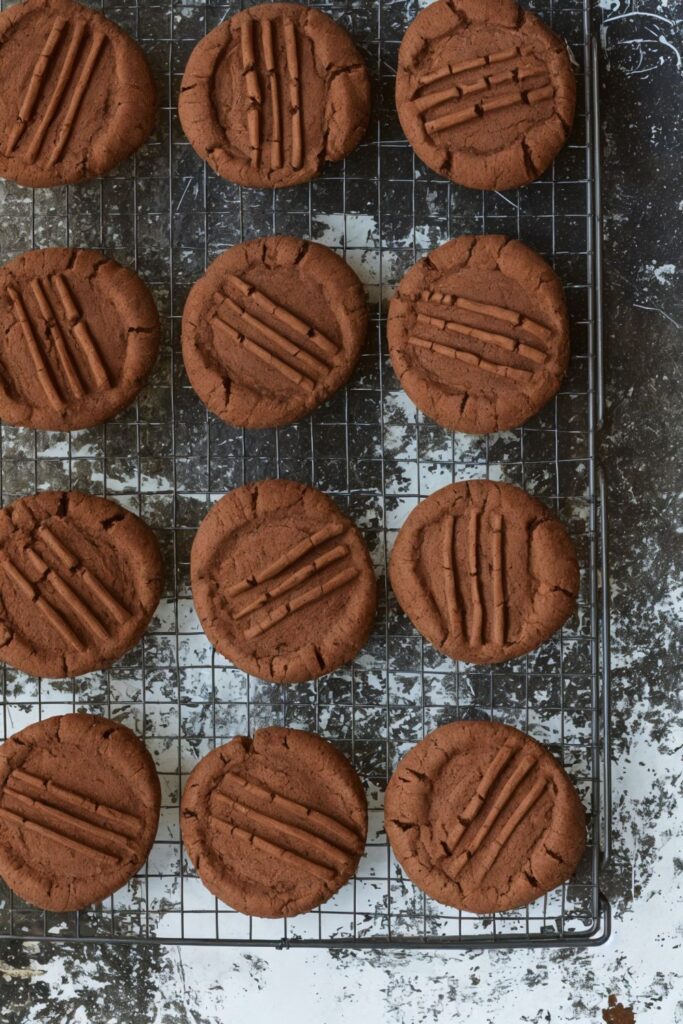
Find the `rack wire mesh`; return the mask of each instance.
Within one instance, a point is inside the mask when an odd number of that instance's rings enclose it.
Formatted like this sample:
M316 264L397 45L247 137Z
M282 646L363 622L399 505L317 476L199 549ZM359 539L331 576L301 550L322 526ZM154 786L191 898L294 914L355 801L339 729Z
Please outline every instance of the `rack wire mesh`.
M154 291L167 333L153 378L133 407L103 427L67 434L0 427L0 501L4 504L42 488L78 488L113 497L146 519L163 542L168 574L167 592L144 640L109 670L70 680L35 679L3 667L0 740L40 718L80 709L122 720L144 738L161 775L163 796L158 838L143 871L104 904L79 913L44 913L22 902L0 882L0 938L133 942L152 941L360 947L586 945L602 942L609 933L609 906L600 893L600 872L609 851L608 656L604 486L596 457L596 437L602 421L596 71L588 0L540 0L528 5L567 39L577 63L578 109L572 140L542 179L514 193L473 192L440 179L416 160L399 127L392 97L397 54L404 31L421 6L416 0L313 0L352 33L373 72L377 110L368 137L353 155L306 186L276 191L242 190L207 170L182 135L175 104L183 69L195 42L246 3L92 1L143 44L162 91L159 127L149 144L106 178L67 188L35 191L0 182L0 251L4 260L35 246L94 247L137 269ZM462 914L429 900L406 878L388 848L381 823L385 783L402 753L438 724L461 718L493 718L518 726L549 746L572 774L589 814L589 848L575 879L525 909L497 915ZM192 607L188 555L195 529L213 502L233 486L270 476L294 477L328 492L354 518L368 539L379 579L380 605L374 634L355 663L316 682L281 688L248 676L220 658L203 635ZM451 434L417 413L393 374L384 339L386 305L398 280L414 261L452 236L499 232L524 240L549 259L565 284L572 323L572 360L562 392L519 430L479 437ZM216 254L249 236L285 232L321 241L342 253L367 286L373 319L367 347L350 385L305 420L277 430L243 432L209 415L188 385L179 352L180 319L187 290ZM368 789L370 826L367 848L355 878L319 910L284 922L250 919L217 902L200 882L180 844L178 801L185 779L199 758L222 742L270 723L315 730L349 755ZM482 477L518 483L555 509L569 528L579 553L583 577L578 612L551 640L526 657L495 667L455 665L422 640L396 606L387 584L386 555L403 520L420 499L453 480Z

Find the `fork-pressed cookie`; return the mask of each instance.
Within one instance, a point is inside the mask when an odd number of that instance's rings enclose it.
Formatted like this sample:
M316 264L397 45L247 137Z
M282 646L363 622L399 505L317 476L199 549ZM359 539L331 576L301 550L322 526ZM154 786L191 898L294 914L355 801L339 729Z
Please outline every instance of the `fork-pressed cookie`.
M0 876L20 897L45 910L70 912L101 901L124 885L137 872L147 857L157 830L160 802L160 785L152 758L138 737L126 726L102 717L79 713L52 717L24 729L0 744Z
M401 125L416 153L432 170L463 185L480 189L512 189L540 177L567 141L575 114L576 84L566 44L535 15L510 0L438 0L418 13L406 32L399 51L396 85L396 102Z
M101 13L71 0L27 0L0 13L0 176L27 186L57 186L103 175L145 143L154 126L157 107L156 88L146 58L136 41Z
M327 496L309 486L286 480L267 480L234 489L214 505L199 527L191 552L192 593L201 624L214 646L237 666L261 678L280 683L303 682L334 670L355 657L366 642L374 621L376 604L376 581L367 546L356 527Z
M562 767L545 747L516 729L499 723L469 720L446 724L430 733L404 756L390 779L385 796L385 829L393 851L408 876L433 899L458 909L482 914L509 910L531 902L572 877L583 854L586 840L585 815L579 795Z
M318 735L294 729L271 727L257 730L252 738L239 736L204 757L189 776L180 804L183 841L201 879L214 895L238 911L262 917L289 917L311 910L332 897L353 875L364 849L367 831L367 803L360 779L344 755Z
M75 430L90 427L108 420L132 403L148 378L159 352L160 321L152 293L136 273L97 251L65 248L36 249L19 255L0 268L0 418L14 425L49 430Z
M45 492L17 500L0 511L0 661L37 676L70 677L106 667L136 644L144 632L160 600L163 575L161 553L154 533L141 519L114 501L78 492Z
M227 422L239 427L274 427L295 421L316 408L349 380L366 340L368 317L366 296L359 278L340 256L325 246L287 236L251 239L230 249L216 258L190 291L183 313L182 339L184 364L194 389L210 410Z
M359 144L368 126L371 98L369 76L362 57L346 30L319 9L292 3L267 3L249 7L218 25L194 48L184 72L177 109L184 130L194 149L220 175L243 186L274 188L299 184L317 176L326 162L342 160Z
M579 585L579 570L574 546L562 523L538 500L514 485L484 480L474 480L447 485L429 496L412 511L399 533L390 557L389 576L398 602L419 631L441 651L457 661L488 664L509 660L533 650L560 628L575 609Z
M403 388L424 413L448 429L480 434L519 427L542 408L559 390L569 362L569 324L562 284L548 263L526 245L501 235L465 236L451 240L421 259L404 275L390 304L387 331L391 361Z

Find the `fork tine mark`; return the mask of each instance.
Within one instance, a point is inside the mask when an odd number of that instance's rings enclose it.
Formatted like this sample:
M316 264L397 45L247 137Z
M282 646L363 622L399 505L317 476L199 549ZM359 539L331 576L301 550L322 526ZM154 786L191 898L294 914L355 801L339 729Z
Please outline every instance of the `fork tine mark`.
M75 792L55 783L50 779L44 779L22 769L14 769L7 781L7 785L15 785L14 780L41 790L47 794L75 807L109 820L116 825L138 831L140 827L140 820L134 816L101 803L97 803Z
M445 294L437 291L422 291L418 297L422 301L448 305L505 322L526 332L539 341L547 341L552 334L551 330L544 325L521 313L507 308L489 303L485 303L459 296Z
M265 65L268 76L271 104L272 128L271 153L271 167L275 169L282 168L282 127L279 83L273 44L273 22L265 19L261 24L261 34Z
M330 355L335 355L338 350L337 345L311 325L272 300L268 296L234 274L229 274L226 279L245 296L294 331L302 334L323 351Z
M293 169L297 170L302 166L303 158L303 132L301 108L301 95L298 53L296 29L291 19L285 18L283 24L285 40L286 58L289 82L289 96L291 123L291 162Z
M77 64L77 57L86 29L85 21L78 20L73 25L73 34L53 92L49 102L33 134L27 150L27 159L33 161L37 158L48 131L59 111L61 103Z
M42 596L31 582L9 558L5 556L0 561L0 565L5 573L15 586L25 597L31 601L64 640L78 650L83 650L82 642L59 612Z
M457 75L466 71L473 70L484 66L488 63L486 57L478 57L455 64L449 64L443 65L431 72L418 78L418 86L419 88L432 84L445 78Z
M316 386L314 381L292 367L269 350L237 330L217 316L214 316L211 321L211 325L221 331L234 342L277 371L296 385L312 392Z
M42 559L38 553L30 548L25 548L25 554L37 572L52 586L71 613L77 618L82 626L86 626L104 641L109 640L110 635L102 623L64 579Z
M57 411L63 410L64 403L56 383L55 383L37 337L30 320L22 299L18 291L12 287L8 287L7 291L12 305L14 314L20 326L36 372L36 376L50 405Z
M488 837L495 843L495 838L492 831L501 814L525 777L537 763L536 757L525 755L519 761L503 786L498 793L494 795L492 803L482 822L461 853L456 857L451 869L451 876L455 877L484 844ZM542 786L545 788L545 779Z
M75 86L67 111L58 132L52 152L48 161L49 165L54 165L60 158L77 118L84 95L90 83L103 46L107 38L102 34L94 34L88 55Z
M455 825L448 834L447 845L450 851L454 851L466 830L481 810L489 792L516 751L515 747L506 743L500 749L482 777L476 790L463 812L459 815Z
M80 818L42 801L36 799L13 788L6 788L3 797L12 799L23 808L37 812L42 813L49 823L53 822L58 826L67 827L71 829L77 829L97 840L120 843L128 852L134 855L136 850L129 846L125 835L121 835L115 831L95 824L85 819Z
M34 279L31 283L33 293L41 313L53 336L55 347L60 365L72 393L78 398L82 398L84 394L81 382L67 346L61 327L42 282L38 279Z
M230 815L236 811L248 818L252 819L249 823L279 832L290 839L305 842L308 848L319 856L337 863L342 869L349 859L349 852L338 847L314 833L240 802L218 790L214 792L214 798Z
M120 864L120 858L72 838L52 829L18 815L0 806L0 820L14 825L47 838L75 852L109 863Z
M89 589L93 592L110 616L119 624L125 623L131 616L129 611L120 601L100 580L87 566L81 564L79 560L48 527L44 526L40 531L40 537L59 559L70 569L78 568L78 574Z
M327 566L344 557L348 554L348 548L344 545L339 545L303 567L284 579L280 584L268 589L252 602L241 609L232 616L234 620L238 621L269 602L273 598L292 589L299 584L317 573Z
M503 542L504 521L501 513L493 513L491 517L491 528L492 550L491 559L493 611L492 638L494 643L501 647L505 641L505 612Z
M469 511L468 524L468 571L470 578L470 597L472 609L469 633L469 642L472 647L482 643L483 611L479 575L479 512L473 508Z
M502 828L497 837L493 838L480 858L481 862L478 868L478 876L482 880L493 866L511 835L537 803L544 795L548 788L548 781L542 776L535 783L517 809L510 817Z
M446 599L448 619L448 630L458 634L462 633L462 621L457 592L457 583L456 579L457 567L455 556L456 526L456 517L452 515L447 515L444 520L442 545L445 576Z
M516 338L480 329L455 321L447 321L441 318L429 316L418 312L416 321L444 330L465 335L500 346L509 351L513 351L517 345Z
M245 638L250 640L260 636L295 612L329 595L347 584L357 577L359 571L352 566L323 582L273 609L260 620L254 623L244 634Z
M268 800L274 807L293 814L300 819L313 823L334 835L339 843L355 852L359 852L359 843L362 848L362 839L358 834L329 815L274 792L250 779L246 779L234 772L227 772L223 778L240 787L247 793L255 797Z
M254 22L250 17L243 21L240 32L243 74L245 82L245 86L250 105L247 111L247 127L252 166L258 167L260 161L261 145L260 108L262 102L262 95L256 68L256 53L254 43Z
M44 83L51 62L51 58L60 43L62 32L68 21L62 17L57 17L55 21L33 70L27 89L18 114L16 123L10 134L8 145L8 153L12 153L25 131L32 117L38 96Z
M255 316L247 310L242 308L228 296L218 293L215 297L235 316L261 333L297 360L319 374L328 374L329 366L259 318ZM240 334L245 333L237 328Z
M425 123L425 129L430 135L464 123L477 119L479 116L475 105L457 110L453 112L434 119Z
M70 329L85 355L88 366L97 386L101 388L106 388L110 386L109 374L102 360L96 343L85 318L79 311L67 280L64 274L56 274L53 279L54 286Z
M450 88L436 92L429 93L421 97L416 98L413 102L419 113L425 113L429 110L450 100L457 100L461 94L461 90L455 86L450 87Z
M222 830L253 845L256 849L275 856L279 859L297 866L306 872L326 881L332 881L336 876L336 871L311 859L263 838L238 826L226 822L221 819L212 816L215 823Z
M277 559L258 572L239 581L227 590L228 596L234 597L256 586L273 578L292 565L310 551L328 540L338 536L346 530L346 526L342 523L333 523L316 531L311 535L291 548L288 552Z
M533 104L553 97L554 91L552 85L547 85L543 87L528 91L526 94L527 103Z

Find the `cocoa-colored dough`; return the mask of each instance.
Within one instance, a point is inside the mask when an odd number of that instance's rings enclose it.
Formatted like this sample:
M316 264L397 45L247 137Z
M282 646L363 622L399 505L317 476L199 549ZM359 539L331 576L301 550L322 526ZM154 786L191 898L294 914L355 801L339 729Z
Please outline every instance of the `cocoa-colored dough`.
M183 129L195 150L219 175L244 186L275 188L300 184L317 176L326 162L341 160L355 149L368 127L371 97L369 77L363 59L347 32L323 12L299 4L271 3L253 6L218 25L194 48L185 70L177 108Z
M520 242L501 235L461 236L432 251L405 274L390 305L388 319L388 343L393 366L406 392L422 411L448 429L478 434L510 429L521 425L542 408L559 390L569 362L569 327L563 288L553 270L538 254Z
M406 32L399 51L395 101L404 132L419 158L436 172L460 184L477 189L510 189L527 184L542 175L567 141L575 114L576 86L566 44L536 17L510 0L438 0L419 13Z
M273 427L293 422L313 410L347 382L355 367L366 339L368 316L364 290L355 272L337 255L325 246L285 236L249 240L218 256L190 292L184 309L182 335L184 361L192 386L211 411L232 425L244 427Z
M15 258L0 268L0 418L13 425L50 430L77 430L105 422L133 401L150 373L158 354L160 333L159 318L152 295L140 278L131 270L95 251L63 248L34 249Z
M530 903L573 876L585 849L585 815L579 796L565 771L545 747L516 729L502 724L479 721L461 721L438 727L408 752L398 765L388 785L385 797L385 829L393 851L408 876L431 898L461 910L483 914L509 910Z
M302 682L329 673L354 658L365 644L373 624L376 607L376 581L367 546L358 530L327 496L308 486L285 480L267 480L234 489L214 505L199 527L190 555L193 598L203 629L218 651L244 671L276 683Z
M136 41L100 13L70 0L29 0L0 13L0 176L30 187L61 185L103 175L139 148L153 131L157 107L156 88L146 59Z
M21 898L47 911L79 910L103 900L125 884L144 864L156 835L160 803L160 786L154 764L143 744L129 728L105 718L86 714L65 714L27 727L0 745L0 876Z
M361 781L346 757L318 735L293 729L273 727L257 730L252 739L240 736L209 754L195 767L186 784L181 803L182 839L202 881L215 896L236 910L259 917L290 917L316 908L336 893L353 875L363 852L367 833L367 805Z
M163 569L157 538L142 520L113 501L77 492L45 492L18 500L0 511L0 660L34 676L70 677L106 667L136 644L147 627L161 596Z
M575 610L579 584L579 569L573 545L562 523L539 501L514 485L481 480L449 484L428 497L412 511L399 533L389 563L390 582L400 605L422 635L449 657L471 663L495 664L530 652L551 636Z

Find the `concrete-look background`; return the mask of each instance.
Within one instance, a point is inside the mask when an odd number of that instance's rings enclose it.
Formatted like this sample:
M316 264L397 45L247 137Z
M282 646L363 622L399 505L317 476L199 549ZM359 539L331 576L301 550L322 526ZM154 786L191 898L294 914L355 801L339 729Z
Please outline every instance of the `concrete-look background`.
M679 507L683 418L681 353L682 294L678 262L683 246L682 55L675 3L668 0L600 0L605 20L602 35L602 107L604 154L606 376L609 414L601 451L609 472L613 614L613 691L614 855L605 885L614 913L613 936L604 947L586 951L531 951L450 953L254 952L228 949L84 947L0 943L0 1024L105 1024L217 1024L224 1021L339 1024L361 1020L419 1024L434 1020L466 1020L473 1024L511 1022L675 1024L683 1020L681 929L683 726L679 664L683 590Z

